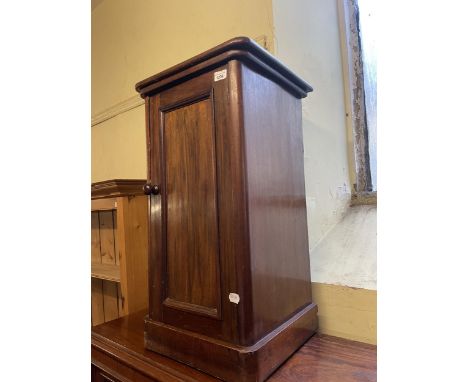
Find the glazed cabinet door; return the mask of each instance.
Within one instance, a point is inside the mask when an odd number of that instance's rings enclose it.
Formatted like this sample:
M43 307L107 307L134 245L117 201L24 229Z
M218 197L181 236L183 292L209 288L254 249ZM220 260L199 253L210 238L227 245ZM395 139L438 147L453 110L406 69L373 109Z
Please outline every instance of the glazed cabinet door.
M225 199L223 191L233 179L226 181L226 176L230 176L228 160L232 157L225 141L230 119L229 77L225 66L192 79L160 93L150 98L150 116L149 131L150 153L149 169L151 183L159 186L159 194L151 196L150 229L150 318L170 325L223 339L233 339L235 332L236 309L228 299L231 289L237 287L230 271L234 261L234 251L223 243L230 237L229 229L223 222L231 217L233 207Z

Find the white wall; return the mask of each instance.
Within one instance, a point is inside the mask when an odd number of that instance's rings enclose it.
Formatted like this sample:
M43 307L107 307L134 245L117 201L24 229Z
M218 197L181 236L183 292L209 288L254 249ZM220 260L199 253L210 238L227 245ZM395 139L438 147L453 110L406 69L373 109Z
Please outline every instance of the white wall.
M349 177L343 81L337 8L335 0L273 0L274 39L276 56L284 63L313 86L314 90L303 102L303 121L306 189L308 216L309 244L311 255L311 265L314 265L314 248L344 215L348 208L351 192Z
M377 290L377 259L376 255L377 227L377 207L373 205L352 206L346 215L315 248L311 255L313 262L311 269L311 279L315 282L353 287L373 290Z

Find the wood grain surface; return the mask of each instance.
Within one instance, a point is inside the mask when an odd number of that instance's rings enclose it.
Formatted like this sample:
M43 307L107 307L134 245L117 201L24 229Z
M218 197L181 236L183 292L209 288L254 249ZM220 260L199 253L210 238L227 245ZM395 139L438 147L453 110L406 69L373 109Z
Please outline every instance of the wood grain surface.
M164 166L167 201L166 238L167 242L167 296L174 308L186 309L203 314L212 311L212 315L217 316L219 301L219 258L216 185L216 170L212 99L204 99L164 113L164 139L165 157Z
M133 381L188 381L215 382L220 380L206 374L153 352L145 349L143 343L143 318L146 312L142 311L135 314L94 327L92 333L92 364L106 371L110 376L115 378L119 376L129 378ZM316 334L296 352L269 378L267 382L373 382L377 380L376 354L378 350L376 346L325 335Z
M105 321L104 306L103 296L102 292L103 288L103 282L99 279L91 278L91 299L92 325L99 325Z
M320 382L372 382L377 380L377 369L376 364L377 354L377 346L366 344L326 335L316 334L279 369L268 381L270 382L297 381Z
M91 266L92 286L91 291L92 325L96 325L148 307L147 261L147 250L148 198L143 193L142 186L147 182L139 180L113 180L93 184L92 188L91 217Z
M149 319L225 340L237 341L236 309L226 296L231 292L237 290L232 269L244 243L236 233L246 224L241 224L241 205L236 202L242 194L237 176L232 176L231 167L239 168L241 163L233 161L239 145L229 136L238 133L227 121L226 101L229 96L226 80L213 83L213 73L210 72L173 87L150 99L149 130L151 159L149 163L150 183L160 185L161 194L151 196L149 240L149 278L150 292ZM226 231L226 221L233 226L232 230ZM189 277L193 281L187 283Z
M120 282L120 267L115 264L111 264L91 263L91 276L99 279Z
M116 241L114 221L115 219L115 210L101 210L105 205L104 201L110 201L110 199L99 199L92 202L98 202L98 211L91 211L91 272L92 280L91 295L92 325L96 325L119 317L119 296L118 291L120 287L118 283L120 280L120 272L115 247ZM112 197L112 203L109 207L115 206L115 201Z
M118 250L119 264L121 272L121 279L119 295L119 305L122 309L123 314L131 313L143 309L148 306L148 269L147 265L148 259L147 235L148 227L148 197L144 195L132 197L117 197L118 206L116 217L116 232L118 239Z
M103 301L104 305L105 321L109 321L118 318L119 315L118 310L118 284L115 282L104 280L102 280L103 286Z
M91 212L91 264L101 264L100 240L99 223L99 212Z
M109 211L103 211L99 212L100 233L100 237L101 259L103 264L116 264L115 255L114 237L113 216L113 210Z
M250 259L252 286L253 321L253 340L257 340L286 320L292 313L312 302L310 286L310 270L305 193L303 147L301 116L301 102L274 82L243 64L241 68L245 151L249 221Z
M109 198L113 197L113 198L121 196L134 196L143 194L143 187L147 180L141 179L114 179L93 183L92 182L91 189L91 196L93 200L97 200L101 198L109 199Z

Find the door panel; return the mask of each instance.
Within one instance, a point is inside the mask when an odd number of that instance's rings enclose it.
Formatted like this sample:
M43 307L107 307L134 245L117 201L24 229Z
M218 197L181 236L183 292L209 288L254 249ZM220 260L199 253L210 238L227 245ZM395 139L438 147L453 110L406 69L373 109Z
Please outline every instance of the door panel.
M233 343L246 343L251 327L252 306L250 294L244 291L249 289L248 243L248 225L243 168L243 135L241 125L240 96L240 63L230 60L228 64L169 87L148 98L147 130L149 183L160 185L160 194L150 196L149 309L148 320L156 325L168 325ZM241 303L231 302L228 296L232 293L239 294ZM214 79L217 71L223 71L226 76ZM238 317L244 317L240 323Z
M236 341L236 309L227 297L230 292L236 291L236 279L228 269L232 269L237 251L229 238L233 229L225 229L227 220L237 227L236 220L237 213L232 202L227 203L224 189L232 190L232 185L236 180L231 171L232 166L239 167L231 158L231 151L236 149L227 135L231 133L228 108L229 90L228 80L214 81L214 70L171 87L149 98L148 130L149 152L149 181L160 186L160 194L150 196L150 238L149 275L150 291L149 318L154 321L221 339Z
M165 234L166 244L166 270L167 284L164 305L173 308L208 316L219 317L220 296L219 265L218 224L216 174L216 153L212 98L211 93L207 97L162 112L162 136L164 156L162 163L165 178L166 230Z

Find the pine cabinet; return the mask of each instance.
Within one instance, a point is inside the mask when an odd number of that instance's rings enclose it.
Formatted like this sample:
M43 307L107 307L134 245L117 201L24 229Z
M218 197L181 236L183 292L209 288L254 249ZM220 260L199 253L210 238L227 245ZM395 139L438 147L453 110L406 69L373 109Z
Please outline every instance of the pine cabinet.
M149 311L145 321L145 344L147 348L202 370L227 381L260 381L265 379L315 332L317 325L317 307L312 301L311 292L304 181L301 100L312 88L249 38L233 39L174 67L138 83L135 88L145 100L147 120L148 183L145 189L150 198L149 227Z
M143 186L147 184L145 180L126 180L121 179L100 182L92 184L91 190L91 309L93 326L109 321L139 310L147 308L148 304L147 260L148 250L148 219L148 201L143 192Z

